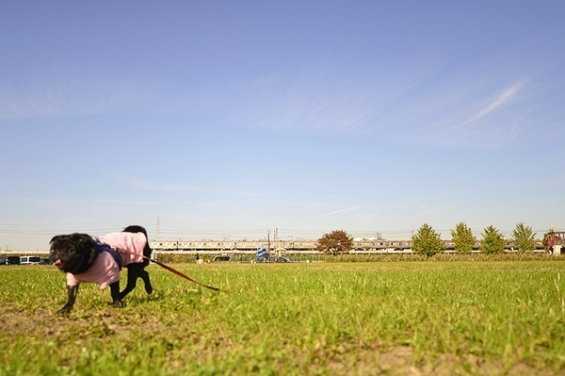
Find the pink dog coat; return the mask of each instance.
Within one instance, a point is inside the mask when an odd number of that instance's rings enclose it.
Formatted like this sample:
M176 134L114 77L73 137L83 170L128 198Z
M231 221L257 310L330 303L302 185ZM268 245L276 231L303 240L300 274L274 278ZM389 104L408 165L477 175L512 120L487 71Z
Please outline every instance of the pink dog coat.
M78 274L67 273L67 285L72 287L77 285L82 282L90 282L99 284L101 289L105 288L110 284L119 280L120 276L120 267L109 252L101 252L96 258L92 266L86 272ZM143 250L147 242L146 236L142 233L117 232L104 235L97 238L97 240L108 245L118 252L122 260L122 265L125 266L131 263L138 263L143 261Z
M99 284L101 289L105 288L109 285L119 280L120 276L120 270L119 266L112 256L107 252L101 252L96 258L93 264L86 272L78 274L67 273L66 276L68 286L75 286L82 282L91 282Z
M146 236L142 233L114 232L96 238L101 242L109 245L118 252L122 259L122 265L125 266L131 263L139 263L143 261L143 250L147 242Z

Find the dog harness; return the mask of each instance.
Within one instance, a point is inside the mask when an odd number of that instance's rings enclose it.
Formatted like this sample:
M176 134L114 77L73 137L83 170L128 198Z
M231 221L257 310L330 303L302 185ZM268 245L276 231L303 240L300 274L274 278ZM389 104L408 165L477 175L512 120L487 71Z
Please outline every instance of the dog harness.
M105 252L109 253L115 261L116 263L120 269L123 267L123 262L122 258L118 252L109 245L101 242L97 240L95 247L97 254L100 255L100 253Z

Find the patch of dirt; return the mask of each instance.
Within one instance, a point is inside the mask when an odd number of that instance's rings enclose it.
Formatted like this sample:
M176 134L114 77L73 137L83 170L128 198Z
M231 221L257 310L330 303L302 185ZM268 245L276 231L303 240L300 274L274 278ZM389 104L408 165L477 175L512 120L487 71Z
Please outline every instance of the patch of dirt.
M500 361L483 359L474 355L468 355L460 357L452 354L444 354L432 359L421 362L416 359L413 349L408 346L400 346L380 349L377 345L372 348L359 350L342 354L329 362L328 366L333 375L407 375L420 376L429 375L440 376L463 375L504 375L515 376L538 375L545 376L556 375L551 369L539 369L522 362L515 364L509 368Z
M3 327L0 333L0 339L7 339L19 336L25 336L29 338L48 339L56 341L65 341L70 340L77 342L94 337L118 336L129 337L134 330L142 330L145 336L149 336L163 331L163 324L155 318L130 311L124 312L111 307L89 312L74 311L68 316L61 316L57 314L55 309L40 308L33 310L11 306L0 306L0 313L3 323Z
M517 363L508 371L507 376L528 376L533 375L548 376L556 374L548 370L540 370L532 367L524 363Z

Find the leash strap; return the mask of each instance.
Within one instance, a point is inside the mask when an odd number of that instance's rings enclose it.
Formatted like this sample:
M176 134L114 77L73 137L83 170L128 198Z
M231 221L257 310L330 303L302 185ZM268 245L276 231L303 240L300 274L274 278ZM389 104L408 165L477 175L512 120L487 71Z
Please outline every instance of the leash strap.
M222 291L219 288L212 286L204 284L195 280L183 273L169 266L154 259L144 256L144 259L146 259L154 263L175 274L176 275L185 279L200 286L207 288L214 291L218 292Z

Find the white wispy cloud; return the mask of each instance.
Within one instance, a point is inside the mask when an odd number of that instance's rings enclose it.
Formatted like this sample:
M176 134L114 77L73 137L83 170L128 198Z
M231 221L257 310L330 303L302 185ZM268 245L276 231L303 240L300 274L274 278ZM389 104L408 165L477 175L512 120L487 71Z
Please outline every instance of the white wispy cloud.
M343 208L329 212L324 215L329 216L339 214L346 212L354 211L355 210L360 209L360 206L350 206L352 207Z
M489 103L478 111L478 112L462 123L460 125L461 127L466 126L475 122L495 111L507 103L521 91L524 85L524 81L516 81L511 85L503 90Z
M201 191L203 190L199 187L181 184L167 183L157 183L138 178L133 177L126 180L131 188L138 190L147 191L159 192L172 193L176 192L197 191Z

